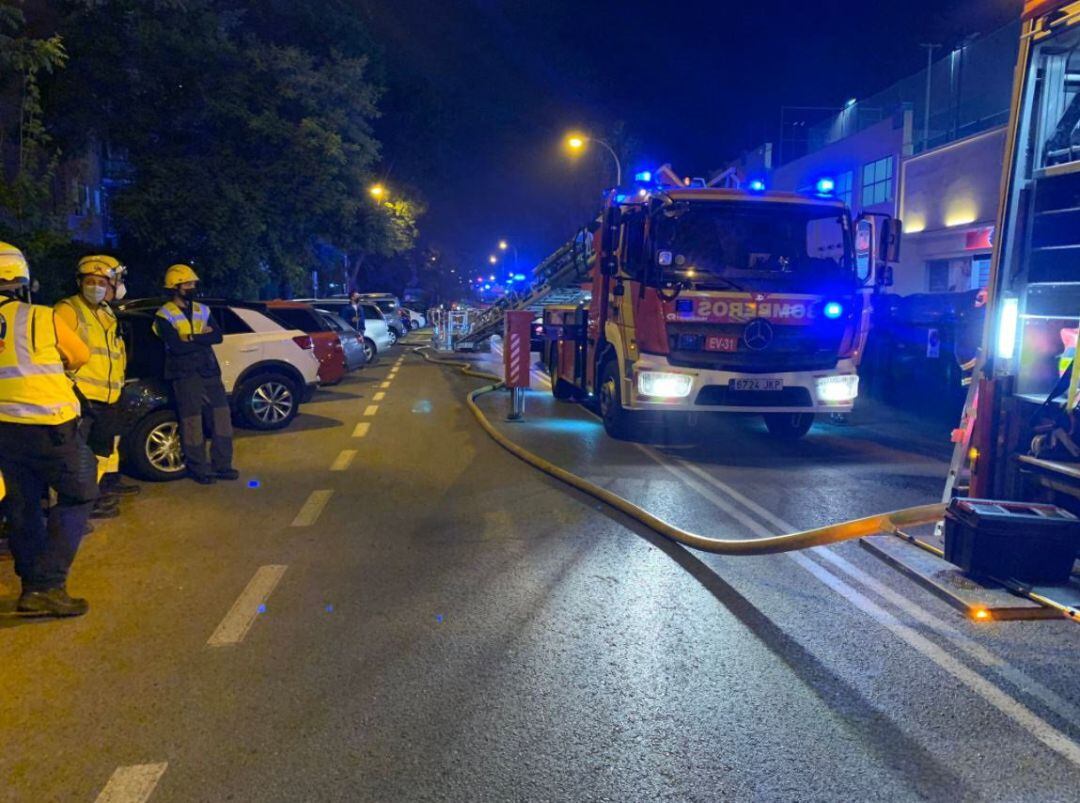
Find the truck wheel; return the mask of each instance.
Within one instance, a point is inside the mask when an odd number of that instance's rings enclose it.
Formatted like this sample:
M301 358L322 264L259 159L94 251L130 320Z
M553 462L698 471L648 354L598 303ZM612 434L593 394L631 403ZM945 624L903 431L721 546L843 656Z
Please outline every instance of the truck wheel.
M621 392L617 360L610 360L602 365L598 391L600 412L606 432L612 437L625 440L631 438L632 426L632 413L623 407L621 399Z
M815 416L811 413L767 413L763 415L767 429L773 437L786 440L796 440L806 435L812 427Z
M570 383L557 377L557 356L554 345L548 353L547 367L551 384L552 394L555 399L561 401L569 401L574 399L576 395L576 388Z

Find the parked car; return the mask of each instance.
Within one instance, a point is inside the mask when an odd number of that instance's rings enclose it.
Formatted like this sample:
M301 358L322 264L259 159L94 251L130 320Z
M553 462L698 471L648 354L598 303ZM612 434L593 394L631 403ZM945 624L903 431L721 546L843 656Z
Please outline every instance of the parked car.
M297 414L300 404L309 400L318 384L318 366L310 336L296 330L289 330L260 311L235 302L209 301L215 321L223 328L223 342L213 348L222 369L222 378L237 423L256 429L274 430L286 427ZM121 452L125 465L135 474L149 480L166 480L182 477L184 469L171 386L163 377L164 345L151 328L160 300L139 300L124 306L118 315L128 354L127 379L121 401Z
M369 302L365 302L361 305L365 320L365 349L370 352L369 363L377 359L378 354L387 350L396 342L391 333L384 316L377 306ZM334 312L347 320L346 308L349 304L349 299L342 297L317 299L300 299L322 311Z
M337 335L341 344L347 373L363 368L368 362L368 350L365 345L363 336L336 313L324 310L316 310L325 322Z
M403 337L407 330L398 313L400 304L397 298L391 294L381 293L365 293L360 296L363 301L373 303L377 306L384 315L387 323L391 330L391 336L393 343L397 342L398 338Z
M344 378L346 367L342 344L337 334L316 310L309 304L296 301L273 300L266 303L266 312L288 328L301 330L311 337L314 345L314 352L320 364L319 377L322 384L331 385L336 384Z
M412 323L412 328L424 328L427 324L425 315L410 308L402 307L402 308L408 315Z

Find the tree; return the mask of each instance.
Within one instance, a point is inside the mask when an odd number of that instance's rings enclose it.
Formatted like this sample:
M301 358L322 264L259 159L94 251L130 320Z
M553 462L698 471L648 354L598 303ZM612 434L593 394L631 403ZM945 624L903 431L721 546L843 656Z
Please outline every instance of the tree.
M311 27L294 39L268 18L265 5L256 0L79 0L70 3L61 28L73 57L71 67L55 81L55 93L64 115L63 137L73 145L99 140L126 155L132 179L116 193L112 213L130 259L158 272L171 261L190 261L213 291L251 296L268 284L305 287L320 242L348 253L408 248L415 237L415 225L403 230L372 204L366 192L381 153L371 130L381 90L368 78L369 62L364 54L310 41Z
M68 241L59 216L53 208L51 193L60 153L46 127L40 77L63 68L68 59L60 36L38 37L27 34L24 11L12 0L0 0L0 153L4 170L0 171L0 239L18 244L33 262L63 246Z

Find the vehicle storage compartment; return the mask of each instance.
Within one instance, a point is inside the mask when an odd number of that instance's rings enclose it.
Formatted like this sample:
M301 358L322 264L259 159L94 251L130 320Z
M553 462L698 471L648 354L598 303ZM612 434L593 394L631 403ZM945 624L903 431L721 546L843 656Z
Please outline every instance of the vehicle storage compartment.
M1052 505L977 499L954 499L945 516L945 559L969 573L1004 580L1016 580L1030 584L1064 584L1068 582L1080 543L1080 519L1062 508Z

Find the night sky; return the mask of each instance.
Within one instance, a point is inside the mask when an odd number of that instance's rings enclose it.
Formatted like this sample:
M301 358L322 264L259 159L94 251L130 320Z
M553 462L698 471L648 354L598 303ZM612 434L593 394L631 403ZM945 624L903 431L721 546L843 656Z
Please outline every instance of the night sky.
M816 0L765 2L662 2L620 1L379 0L360 3L384 54L387 92L378 131L384 143L387 180L412 184L430 201L430 211L422 223L423 241L458 257L466 266L480 265L500 236L517 243L524 268L556 249L596 208L601 187L615 183L610 158L597 151L572 161L559 146L566 131L577 127L617 142L631 153L625 172L670 161L682 174L705 175L746 149L776 137L781 105L838 106L851 97L867 96L925 65L924 41L952 46L967 34L989 32L1020 15L1021 0L881 0L869 3Z

